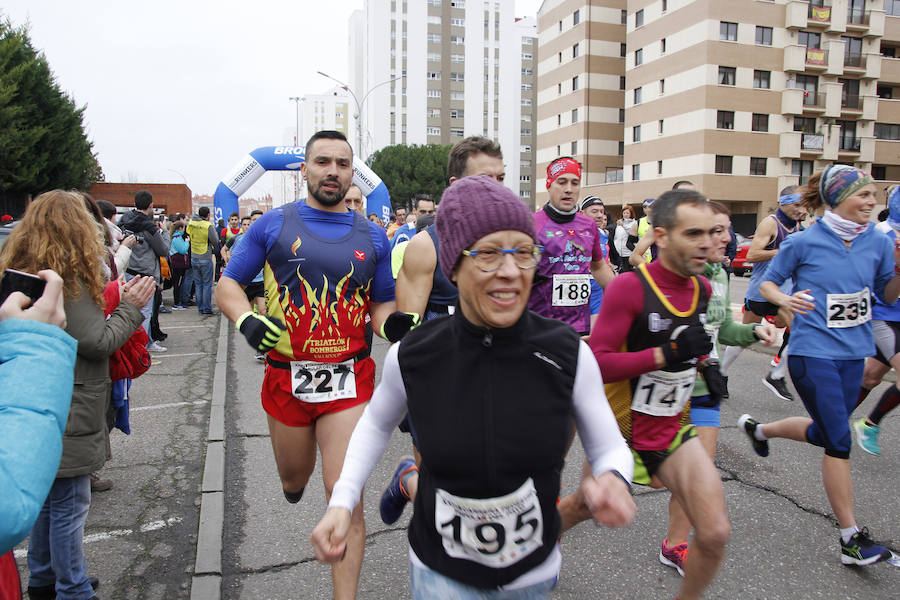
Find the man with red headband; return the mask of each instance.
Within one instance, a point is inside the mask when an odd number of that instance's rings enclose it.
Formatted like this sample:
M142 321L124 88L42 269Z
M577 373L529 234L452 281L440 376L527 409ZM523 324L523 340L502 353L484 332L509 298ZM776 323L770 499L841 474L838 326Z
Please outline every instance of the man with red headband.
M551 162L547 169L547 188L550 194L549 202L534 215L539 242L544 248L529 300L529 309L543 316L569 323L581 336L590 334L590 299L592 278L603 288L614 276L611 268L604 260L602 244L596 225L593 220L578 212L581 175L581 165L571 157L560 157Z

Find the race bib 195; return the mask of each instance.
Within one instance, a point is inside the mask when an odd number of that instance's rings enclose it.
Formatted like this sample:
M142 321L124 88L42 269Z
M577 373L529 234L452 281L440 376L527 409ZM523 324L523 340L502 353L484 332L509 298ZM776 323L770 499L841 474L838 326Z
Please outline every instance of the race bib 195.
M472 499L455 496L442 489L436 489L435 508L435 525L442 538L444 551L451 557L470 560L486 566L496 568L509 566L521 560L543 545L543 525L541 509L532 478L528 478L519 489L505 496L485 499Z
M679 414L683 409L690 397L696 377L696 368L692 368L677 372L655 371L640 376L633 394L631 410L654 416L673 416Z
M552 282L552 305L568 307L585 305L589 302L591 291L590 281L592 277L590 274L554 274Z
M868 286L859 292L847 294L827 294L826 300L827 326L831 328L845 328L860 325L871 320L870 296Z
M340 363L319 363L308 361L291 361L291 370L293 395L302 402L313 403L329 402L340 399L356 397L355 375L353 359Z

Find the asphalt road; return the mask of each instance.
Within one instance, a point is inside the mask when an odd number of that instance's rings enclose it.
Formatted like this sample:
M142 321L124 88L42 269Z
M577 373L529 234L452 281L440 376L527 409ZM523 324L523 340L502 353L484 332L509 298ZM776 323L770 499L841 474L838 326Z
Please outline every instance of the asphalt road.
M132 435L112 434L113 458L102 473L117 483L111 491L95 495L87 522L85 547L89 573L101 579L100 598L154 599L158 598L315 599L331 597L330 568L315 561L308 536L324 511L324 498L318 466L300 504L287 505L281 493L259 394L263 368L239 334L218 318L201 318L192 310L161 316L170 352L156 356L158 363L135 383L132 393ZM800 403L778 400L760 384L771 356L765 350L744 352L730 374L731 399L724 404L716 465L721 471L733 531L723 566L708 592L707 598L803 599L900 598L900 571L885 563L861 570L839 564L838 533L820 481L821 450L792 442L774 441L769 459L758 459L734 422L745 411L764 421L805 413ZM681 581L674 571L659 564L657 554L667 524L667 491L637 490L638 516L632 526L616 531L582 523L562 538L563 568L553 598L673 598ZM407 436L395 432L366 489L367 545L359 599L408 598L408 549L406 533L410 510L393 527L381 524L376 504L398 460L411 451ZM900 527L896 507L900 451L900 416L892 413L883 423L881 458L854 449L852 463L858 519L882 542L900 551ZM197 547L204 468L209 476L215 453L207 450L210 405L224 401L224 502L221 537ZM583 454L576 441L563 476L563 494L576 488ZM732 283L732 300L739 305L746 287L746 278ZM373 354L380 366L387 344L377 340ZM195 577L195 559L216 566ZM16 553L25 576L23 543ZM868 410L880 394L880 387L862 409ZM220 382L216 374L217 359L225 368Z

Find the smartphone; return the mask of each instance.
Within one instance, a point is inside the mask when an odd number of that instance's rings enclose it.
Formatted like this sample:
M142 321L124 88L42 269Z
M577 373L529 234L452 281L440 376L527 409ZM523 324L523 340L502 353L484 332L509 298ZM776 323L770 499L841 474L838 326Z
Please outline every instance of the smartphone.
M17 291L21 292L30 298L33 304L43 293L46 285L46 281L35 275L11 269L6 269L0 282L0 305L4 302L12 292Z

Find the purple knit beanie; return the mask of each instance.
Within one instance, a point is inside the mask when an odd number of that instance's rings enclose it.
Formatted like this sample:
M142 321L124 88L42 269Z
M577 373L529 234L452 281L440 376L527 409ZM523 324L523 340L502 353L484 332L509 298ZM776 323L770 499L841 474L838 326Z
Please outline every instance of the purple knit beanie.
M439 243L439 261L442 272L449 281L463 251L485 235L504 230L515 230L528 234L537 244L533 215L515 193L487 175L465 177L454 182L444 192L438 208L435 222Z

